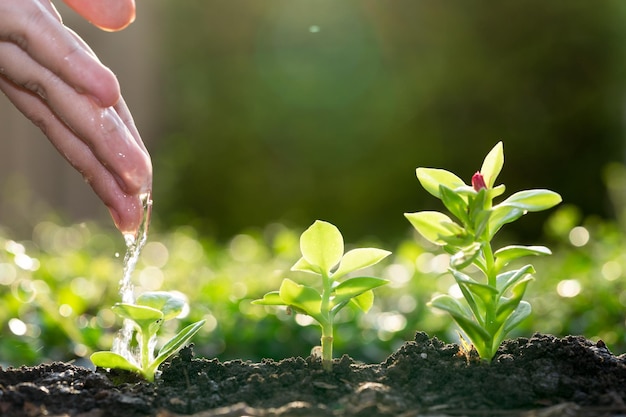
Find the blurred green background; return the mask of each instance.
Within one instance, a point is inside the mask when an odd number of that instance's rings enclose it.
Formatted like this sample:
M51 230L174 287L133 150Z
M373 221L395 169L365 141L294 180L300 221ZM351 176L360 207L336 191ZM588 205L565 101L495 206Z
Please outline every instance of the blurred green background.
M154 146L156 215L166 227L191 223L202 232L226 238L248 226L261 226L276 220L303 227L319 217L335 223L353 240L372 235L392 241L407 230L401 213L432 204L416 187L413 170L418 166L446 167L469 180L486 152L501 139L509 156L502 180L513 189L544 187L558 190L568 202L591 214L612 215L600 174L607 162L624 160L625 7L621 1L590 2L578 0L547 2L536 0L499 4L453 3L407 0L390 2L370 1L298 0L211 2L199 0L166 4L168 24L163 26L163 73L168 75L163 90L164 134ZM517 232L535 231L539 228L522 226ZM546 216L529 221L536 227Z
M413 172L417 166L443 167L469 180L493 145L502 139L507 160L500 178L510 192L528 188L549 188L563 195L564 205L545 213L535 213L504 229L501 241L545 244L553 248L553 257L532 259L538 273L527 294L535 312L514 335L530 335L534 331L602 338L614 352L626 352L626 274L624 140L626 6L619 0L596 2L577 0L547 2L535 0L497 4L397 0L393 2L312 0L232 1L187 0L183 2L158 2L159 60L154 69L162 78L157 104L161 116L150 149L154 163L154 220L148 242L134 277L138 292L159 289L180 291L189 297L190 315L165 329L171 334L177 326L205 317L207 324L194 340L198 356L253 359L306 355L319 340L318 327L298 325L294 317L249 303L278 286L298 257L298 235L317 218L330 221L342 231L349 245L371 245L394 251L393 256L371 272L392 280L392 285L378 290L374 308L366 316L347 309L337 328L335 354L348 353L364 361L381 361L418 329L452 342L457 340L452 320L424 306L434 293L449 291L453 279L445 274L446 256L415 237L401 213L440 208L439 202L420 188ZM92 350L109 349L120 323L108 307L120 299L117 293L125 248L121 237L107 224L66 222L62 213L36 213L31 238L22 239L5 223L0 234L0 364L31 364L49 360L84 360Z

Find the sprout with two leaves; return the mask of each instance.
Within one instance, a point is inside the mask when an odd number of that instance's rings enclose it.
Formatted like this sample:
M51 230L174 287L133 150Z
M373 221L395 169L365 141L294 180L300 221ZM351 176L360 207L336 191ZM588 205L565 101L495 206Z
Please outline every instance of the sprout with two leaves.
M348 274L373 265L379 262L391 253L387 251L374 248L361 248L353 249L344 254L344 244L343 237L338 229L330 223L318 220L301 234L300 245L302 256L290 270L295 271L302 271L320 276L322 291L295 282L287 278L283 280L279 290L267 293L262 299L253 301L254 304L273 306L286 306L297 313L309 315L320 324L322 332L321 341L322 363L323 368L328 371L332 370L333 325L336 314L350 302L365 312L369 310L373 304L374 295L372 290L387 283L384 279L372 277L354 277L339 281Z
M182 348L200 329L205 324L204 320L193 323L184 328L165 344L159 351L155 358L154 349L156 342L156 335L163 322L177 317L182 311L186 303L183 298L173 293L160 291L142 293L134 304L128 303L117 303L111 308L115 313L126 320L132 321L138 340L138 357L127 357L114 352L102 351L93 353L90 358L96 367L107 368L116 368L131 371L141 375L148 381L154 381L154 377L158 367L162 362Z
M449 313L473 344L482 359L491 360L507 334L531 313L531 305L522 298L534 272L533 266L529 264L513 270L503 270L512 261L528 255L547 255L551 253L547 247L513 245L494 250L492 240L501 227L518 219L527 213L546 210L560 203L562 198L556 193L542 188L517 192L495 205L493 200L505 192L504 184L493 187L504 163L503 145L500 141L485 158L480 171L473 175L471 187L454 174L443 169L418 168L416 172L421 185L431 194L440 199L446 208L457 220L437 211L427 211L404 214L423 237L440 246L451 255L449 270L455 279L465 300L465 305L451 295L440 295L433 298L430 304ZM471 276L481 276L477 280Z

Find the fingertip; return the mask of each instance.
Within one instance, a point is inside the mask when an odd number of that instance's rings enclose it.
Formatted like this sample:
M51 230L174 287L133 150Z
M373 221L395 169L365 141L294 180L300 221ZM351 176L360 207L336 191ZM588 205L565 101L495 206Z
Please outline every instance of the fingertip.
M135 19L136 12L134 0L65 0L66 4L95 26L103 30L110 31L118 31L123 29L132 23Z
M93 76L91 81L88 83L91 97L98 106L105 108L115 106L119 101L121 97L121 88L118 80L114 73L108 68L103 65L101 71L89 73Z
M116 228L124 235L128 234L135 235L137 232L141 224L143 216L143 207L139 196L131 196L127 195L121 200L116 202L117 206L108 206L109 211Z

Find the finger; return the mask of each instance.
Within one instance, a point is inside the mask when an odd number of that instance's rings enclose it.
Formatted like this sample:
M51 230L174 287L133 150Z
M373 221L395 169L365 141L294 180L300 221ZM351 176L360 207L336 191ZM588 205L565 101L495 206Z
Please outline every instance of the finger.
M121 30L134 21L135 17L135 0L64 0L67 5L74 10L92 24L104 30L113 31Z
M116 111L120 116L122 120L136 140L137 144L147 153L148 153L146 148L142 141L134 123L132 116L123 98L120 95L120 99L115 106ZM84 42L75 32L68 28L68 29L76 38L78 42L82 44L85 49L95 54L91 49L89 45Z
M151 186L152 173L150 159L139 137L131 117L123 103L118 106L125 111L124 116L127 120L122 120L115 107L99 107L86 96L78 93L49 71L41 67L16 45L0 41L0 60L4 74L8 79L43 98L54 114L68 126L79 140L85 143L97 159L118 179L118 183L126 193L131 194L147 191ZM2 59L9 56L12 59ZM71 148L69 143L64 144Z
M116 77L109 69L102 65L93 53L70 31L62 25L58 15L47 1L0 0L0 40L15 43L43 67L47 68L78 91L93 97L96 102L104 107L115 105L120 97L120 88Z
M0 88L14 104L48 136L53 144L82 175L109 210L116 226L121 232L135 234L141 223L143 215L143 208L138 194L129 194L122 189L117 180L95 157L88 146L81 141L51 110L39 96L16 85L4 77L0 75Z

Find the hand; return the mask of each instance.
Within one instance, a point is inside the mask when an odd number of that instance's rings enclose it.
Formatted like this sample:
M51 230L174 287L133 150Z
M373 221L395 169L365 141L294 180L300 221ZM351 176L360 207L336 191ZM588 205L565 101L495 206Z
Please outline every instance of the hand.
M49 0L0 0L0 88L20 111L39 127L64 157L81 173L110 211L116 225L122 233L135 233L142 220L143 212L140 195L152 189L152 168L150 158L134 124L132 117L121 95L117 79L109 69L102 65L93 52L74 32L64 26L59 15ZM97 26L110 30L119 29L129 24L134 19L134 0L67 0L68 5Z

